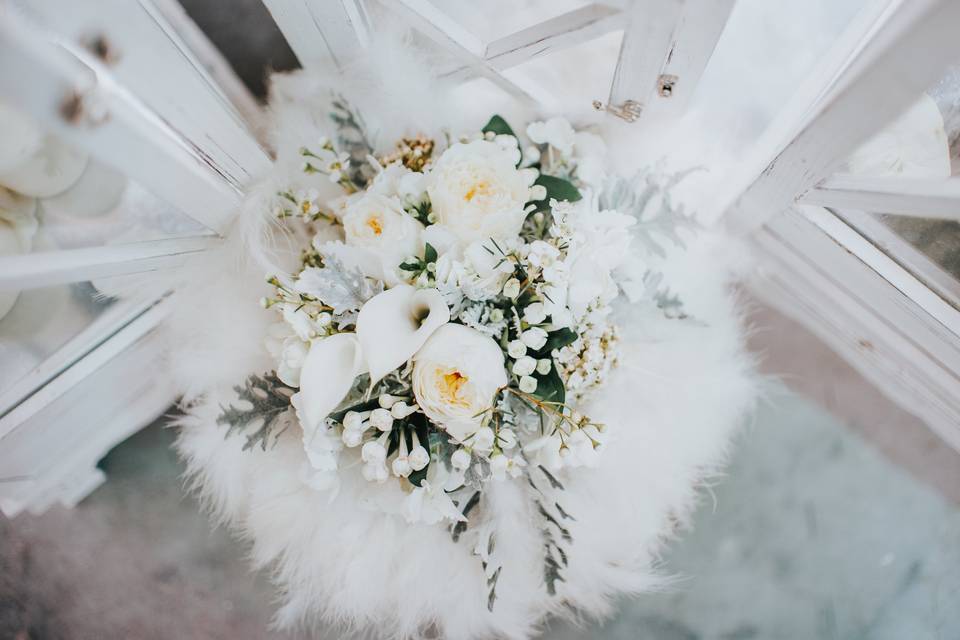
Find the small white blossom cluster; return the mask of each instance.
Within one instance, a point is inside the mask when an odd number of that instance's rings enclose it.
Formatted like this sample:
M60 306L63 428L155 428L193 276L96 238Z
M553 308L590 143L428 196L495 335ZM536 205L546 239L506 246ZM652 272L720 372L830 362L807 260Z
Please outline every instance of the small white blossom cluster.
M277 216L302 220L309 239L301 270L288 278L271 278L276 293L262 302L281 317L267 337L267 349L275 359L277 378L297 391L291 400L303 429L306 482L317 489L335 486L340 475L354 469L379 492L370 502L417 522L464 521L462 490L481 490L484 483L523 476L534 464L554 471L596 463L607 430L579 412L570 404L605 379L616 360L617 329L609 320L623 283L640 277L629 261L632 216L599 207L597 194L606 176L602 141L558 118L528 125L524 142L497 116L480 133L462 138L445 148L423 136L402 139L395 152L369 157L362 172L327 139L301 151L304 176L325 175L344 192L324 202L309 182L278 194Z

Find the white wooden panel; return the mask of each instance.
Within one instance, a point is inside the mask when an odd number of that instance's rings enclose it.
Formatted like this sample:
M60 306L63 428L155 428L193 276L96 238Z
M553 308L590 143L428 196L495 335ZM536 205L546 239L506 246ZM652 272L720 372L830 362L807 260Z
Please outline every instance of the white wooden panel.
M948 358L950 367L960 373L960 341L955 339L960 337L960 312L934 292L914 275L907 271L833 213L820 207L802 207L802 216L810 223L905 295L924 312L923 319L934 319L954 335L952 348L937 350L942 356ZM792 228L807 233L810 225L793 221L793 227L787 227L791 222L790 218L783 222L775 221L775 229ZM838 280L847 280L848 274L838 271L833 274ZM811 255L810 259L819 261L821 256ZM903 324L902 329L909 330L911 324ZM855 275L850 273L851 280Z
M814 96L810 106L790 113L797 118L792 122L781 122L778 129L789 132L788 141L770 158L738 199L728 220L731 227L741 232L749 232L791 204L796 198L833 173L849 154L884 125L900 114L954 62L959 54L955 26L960 23L960 3L953 0L910 0L893 3L869 28L872 38L840 53L843 58L826 61L824 70L814 75L827 82Z
M851 230L855 230L881 251L926 285L955 308L960 309L960 282L953 276L885 224L877 215L850 209L832 209L831 212L846 224Z
M886 213L912 217L960 220L960 178L948 179L924 179L897 177L874 177L837 174L831 177L799 197L800 203L833 208L849 208L878 213Z
M370 35L369 19L363 0L262 0L283 33L303 68L315 68L331 61L341 70L369 43Z
M956 366L958 357L956 336L899 288L798 213L788 211L756 233L752 238L762 258L763 268L751 286L758 296L805 325L901 407L920 418L956 449L960 449L960 380ZM899 284L903 287L910 275L901 270Z
M504 70L542 56L587 42L624 26L624 13L620 9L602 4L595 3L568 12L490 42L484 48L484 58L495 69ZM470 67L462 66L443 75L464 80L474 72Z
M8 11L0 23L0 98L36 118L42 125L68 142L89 152L133 179L189 216L215 231L223 231L231 221L241 197L240 191L210 164L200 148L190 145L164 121L116 83L108 74L97 74L68 51L50 40L46 34Z
M546 95L536 95L527 88L521 87L501 74L497 68L485 59L486 47L480 38L471 33L428 0L383 0L385 5L412 26L459 60L476 74L486 78L505 91L532 106L540 106L551 101Z
M613 109L620 109L627 104L635 104L643 110L656 91L659 77L670 53L673 43L673 36L682 18L684 0L635 0L628 8L627 22L609 96L609 106Z
M61 38L64 45L82 54L88 52L95 41L106 53L106 65L115 79L161 118L216 171L237 188L269 169L269 159L249 131L238 111L206 71L184 41L151 0L98 0L94 2L77 2L73 0L13 0L16 7ZM86 61L93 66L93 60L104 62L91 52Z
M198 70L209 78L208 85L215 90L220 91L239 113L242 120L253 135L257 136L263 131L265 114L260 104L236 73L221 51L215 46L187 13L178 0L152 0L153 4L166 20L186 46L187 50L198 62ZM261 145L265 142L260 138Z
M179 266L191 255L204 251L220 241L216 236L199 236L148 241L57 251L38 252L22 255L0 257L0 291L42 287L63 283L84 281L111 276L151 271Z
M730 15L735 0L639 0L632 7L610 95L610 104L616 106L630 100L643 104L643 120L666 118L681 115L700 80ZM743 82L748 83L750 78L743 78Z

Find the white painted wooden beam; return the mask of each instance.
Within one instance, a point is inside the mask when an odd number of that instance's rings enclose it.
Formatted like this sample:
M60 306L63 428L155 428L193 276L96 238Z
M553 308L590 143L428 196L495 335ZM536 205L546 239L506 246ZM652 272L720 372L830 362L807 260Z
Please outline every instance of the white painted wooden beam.
M237 110L252 135L257 136L263 131L265 113L261 105L237 74L222 52L214 45L203 31L186 12L179 0L152 0L153 4L182 40L190 54L195 57L198 63L198 70L209 77L209 85L216 90L220 91Z
M700 80L732 10L735 0L635 0L628 10L627 24L609 97L609 106L614 113L628 104L633 104L644 120L659 119L681 115Z
M907 108L955 62L958 55L956 25L960 23L960 3L953 0L900 0L880 2L870 8L874 23L857 21L856 29L871 36L866 42L854 42L836 58L828 60L815 76L823 81L822 87L808 87L805 106L791 111L792 120L778 123L778 130L784 134L784 142L777 144L775 155L767 158L749 185L736 200L726 222L733 230L745 233L752 231L793 203L796 198L833 173L851 152Z
M262 0L283 33L303 68L311 69L331 62L341 70L370 42L370 23L364 0Z
M193 144L127 91L108 73L98 73L56 42L55 35L18 15L8 7L0 23L0 98L35 118L48 130L73 145L87 151L126 175L200 223L217 232L224 231L233 218L241 198L238 186L220 172L201 147Z
M880 216L851 209L829 210L846 225L847 229L862 236L872 245L926 285L937 295L955 308L960 310L960 282L930 257L926 255L884 222ZM841 234L831 235L841 244L845 240ZM804 211L811 207L803 207Z
M684 0L635 0L629 5L626 25L608 100L608 110L630 122L638 119L650 98L656 90L657 83L672 48L674 34L681 20Z
M152 0L98 0L94 2L76 2L72 0L10 0L14 7L51 35L86 64L102 75L109 73L110 77L149 109L154 112L210 165L215 171L236 188L241 188L270 168L269 159L254 137L237 109L178 32Z
M504 76L495 66L485 59L486 46L481 39L467 30L456 21L428 0L383 0L385 5L409 24L459 60L475 74L486 78L502 89L532 106L540 106L551 101L549 97L542 95L536 95L527 88L521 87Z
M576 46L623 27L625 14L618 8L598 3L594 3L549 19L490 42L484 48L484 58L494 68L501 71L556 51ZM466 80L474 71L465 65L442 74L446 77Z
M799 203L842 209L853 209L876 213L894 214L904 216L953 220L960 220L960 178L942 179L923 179L899 177L876 177L836 174L800 196Z
M198 236L147 241L66 250L50 251L0 257L0 291L36 288L71 282L81 282L99 278L157 270L179 266L191 255L208 250L221 240L215 236Z
M922 419L947 442L960 451L960 351L957 340L960 312L938 299L926 297L930 290L895 262L868 244L855 248L867 253L854 253L806 215L790 209L753 235L760 266L751 287L759 296L808 327L863 375L904 409ZM821 209L821 217L830 213Z

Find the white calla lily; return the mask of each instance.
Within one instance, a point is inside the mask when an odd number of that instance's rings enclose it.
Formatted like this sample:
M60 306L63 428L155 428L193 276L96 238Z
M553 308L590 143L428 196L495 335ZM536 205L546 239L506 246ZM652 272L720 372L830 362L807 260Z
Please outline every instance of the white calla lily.
M349 391L356 376L366 371L360 344L354 334L342 333L313 341L304 361L300 376L300 391L292 396L291 401L296 410L304 431L304 441L309 450L308 438L312 438L324 420L339 404Z
M411 358L437 329L449 322L450 313L442 294L436 289L417 289L408 285L399 285L379 294L366 302L359 313L356 325L356 335L369 370L372 385Z

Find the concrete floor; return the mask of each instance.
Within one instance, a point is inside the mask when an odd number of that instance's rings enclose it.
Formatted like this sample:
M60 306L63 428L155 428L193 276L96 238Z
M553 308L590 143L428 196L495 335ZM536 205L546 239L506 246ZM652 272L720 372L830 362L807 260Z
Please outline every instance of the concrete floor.
M754 317L766 327L754 333L752 348L767 354L765 370L782 376L788 387L759 412L755 426L742 437L727 475L704 500L693 532L676 544L665 559L669 569L685 577L674 591L624 602L619 615L602 627L575 628L554 623L543 636L555 640L586 638L677 640L796 638L960 639L960 457L908 416L896 410L807 333L774 312L758 307ZM0 518L0 638L47 640L101 638L197 638L245 640L294 637L267 632L274 596L266 577L248 573L243 546L223 531L213 531L193 499L183 494L179 480L182 467L170 449L173 434L156 423L116 448L102 462L109 481L72 511L56 508L41 516L22 515L11 521ZM338 638L336 630L315 637Z

